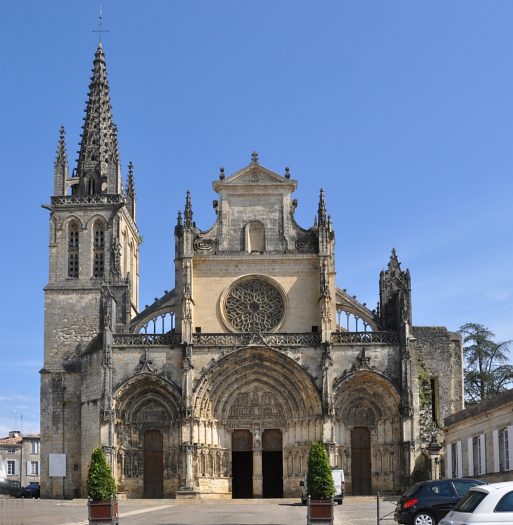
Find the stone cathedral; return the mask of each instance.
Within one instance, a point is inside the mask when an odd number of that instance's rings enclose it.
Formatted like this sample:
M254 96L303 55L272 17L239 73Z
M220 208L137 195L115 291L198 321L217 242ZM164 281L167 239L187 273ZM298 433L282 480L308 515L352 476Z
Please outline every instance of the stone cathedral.
M459 336L441 327L417 327L412 324L410 273L402 268L394 250L379 277L379 301L376 309L370 309L337 285L334 253L335 231L326 204L337 199L320 192L316 220L310 228L302 228L295 220L297 182L287 168L282 176L262 166L254 152L248 165L230 176L222 170L214 183L213 226L203 230L196 225L189 191L175 224L175 287L141 310L139 306L139 255L141 238L137 225L134 169L130 162L124 183L112 114L104 53L100 42L95 56L76 168L69 170L63 128L59 138L49 213L49 278L45 293L44 367L41 371L41 476L43 497L85 497L88 465L93 447L102 446L113 469L119 491L129 497L228 498L296 497L306 470L309 447L314 440L324 443L332 466L346 470L346 491L355 495L398 490L407 485L445 416L462 408L462 351Z

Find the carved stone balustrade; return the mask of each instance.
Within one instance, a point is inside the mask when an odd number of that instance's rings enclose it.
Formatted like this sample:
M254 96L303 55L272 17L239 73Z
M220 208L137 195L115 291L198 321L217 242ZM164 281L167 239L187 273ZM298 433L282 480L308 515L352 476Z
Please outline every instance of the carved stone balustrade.
M283 347L320 346L320 334L312 332L304 333L193 333L193 345L208 347L243 347L253 345L261 345L269 347ZM156 334L113 334L113 347L173 346L182 344L182 336L178 333ZM396 332L382 332L332 332L331 343L337 345L346 344L350 345L359 344L398 344Z
M397 334L395 332L385 331L376 331L372 332L333 332L332 335L331 342L336 345L343 344L398 344Z
M113 347L150 346L167 346L180 345L182 342L182 338L181 334L174 333L162 334L147 334L142 333L137 334L113 334Z
M100 204L115 204L123 202L123 196L116 194L93 194L89 195L80 195L58 196L52 196L51 199L53 205L70 206L74 206L77 204L89 204L93 205Z
M200 346L235 346L262 345L271 347L310 346L316 346L320 344L320 335L317 333L308 332L306 333L233 333L229 334L215 333L207 333L193 334L193 344Z

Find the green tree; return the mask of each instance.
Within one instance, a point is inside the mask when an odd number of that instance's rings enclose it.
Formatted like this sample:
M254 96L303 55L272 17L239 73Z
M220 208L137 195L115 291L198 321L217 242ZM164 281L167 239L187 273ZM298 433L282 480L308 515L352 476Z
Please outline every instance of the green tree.
M93 450L88 473L87 483L88 497L95 501L104 500L108 500L116 494L116 484L113 478L111 470L107 462L102 448L98 447Z
M459 331L463 337L465 393L465 399L468 404L474 404L506 390L513 385L513 366L508 363L508 352L511 341L494 342L495 334L483 325L475 323L468 323L460 327Z
M324 500L332 498L335 494L335 490L333 478L326 451L323 445L319 442L313 442L310 448L308 459L307 485L308 493L313 500Z

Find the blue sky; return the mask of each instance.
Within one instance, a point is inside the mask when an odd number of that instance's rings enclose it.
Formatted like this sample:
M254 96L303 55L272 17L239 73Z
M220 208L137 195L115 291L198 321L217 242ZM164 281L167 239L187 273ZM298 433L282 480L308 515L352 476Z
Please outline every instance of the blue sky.
M324 187L336 234L337 284L371 306L378 301L378 279L393 246L412 275L414 324L443 325L454 331L465 322L479 322L489 327L502 340L513 338L513 208L511 201L513 190L513 1L483 1L282 0L104 0L105 35L103 39L124 175L130 159L134 164L138 202L138 224L144 240L141 250L141 308L173 286L173 226L187 189L191 190L196 222L204 230L214 222L212 182L223 165L227 175L248 164L252 150L258 150L261 164L281 174L287 165L298 182L296 219L305 227L312 225L320 186ZM93 57L98 39L98 2L90 0L1 1L0 64L2 68L0 136L3 235L1 328L0 435L4 435L23 414L23 431L39 430L39 377L43 356L43 292L48 270L48 212L39 206L49 202L59 125L66 126L69 157L74 168Z

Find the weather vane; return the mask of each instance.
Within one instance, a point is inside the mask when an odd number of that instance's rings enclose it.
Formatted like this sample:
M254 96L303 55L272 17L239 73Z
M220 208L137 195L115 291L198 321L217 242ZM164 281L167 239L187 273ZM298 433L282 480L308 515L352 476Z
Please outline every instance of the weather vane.
M99 42L103 41L102 40L102 33L110 31L106 29L103 29L103 2L104 1L100 0L99 19L99 29L97 30L93 30L93 32L98 32L99 34Z

